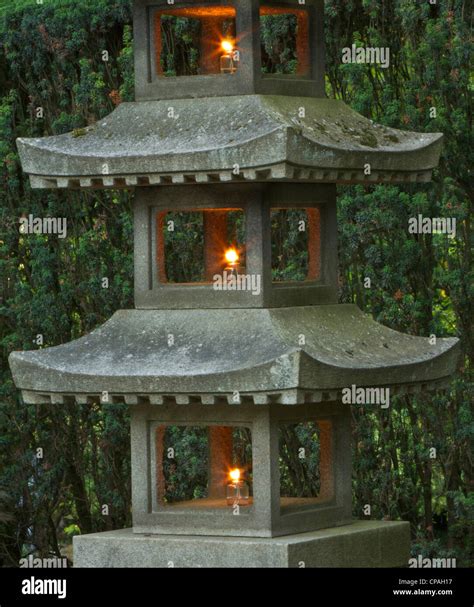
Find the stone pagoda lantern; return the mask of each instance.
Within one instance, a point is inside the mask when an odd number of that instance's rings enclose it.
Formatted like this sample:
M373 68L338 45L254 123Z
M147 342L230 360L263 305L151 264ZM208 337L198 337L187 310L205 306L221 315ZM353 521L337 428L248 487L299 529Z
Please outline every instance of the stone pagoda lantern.
M118 311L110 320L87 336L62 346L10 354L13 377L26 403L126 402L131 410L133 529L74 537L75 567L130 567L251 567L406 566L409 556L409 524L404 522L356 521L352 518L350 404L343 399L343 389L391 389L391 395L433 390L445 385L456 366L457 339L438 339L434 346L429 339L400 334L377 323L354 305L338 304L336 183L427 183L439 160L443 135L404 132L375 124L338 101L324 97L323 0L206 0L198 1L136 0L134 9L136 102L121 104L110 116L85 129L83 136L65 135L17 140L22 162L34 188L88 189L134 188L135 309ZM292 74L274 65L262 42L262 26L283 14L290 15L294 37ZM276 237L284 223L297 222L301 251L297 275L289 281L281 267L287 253ZM193 28L192 50L180 64L170 54L170 39L180 18ZM186 264L177 264L176 235L195 233L195 247ZM194 453L202 463L199 480L189 465ZM186 436L199 436L198 447L186 446ZM178 476L189 489L180 495L177 485Z

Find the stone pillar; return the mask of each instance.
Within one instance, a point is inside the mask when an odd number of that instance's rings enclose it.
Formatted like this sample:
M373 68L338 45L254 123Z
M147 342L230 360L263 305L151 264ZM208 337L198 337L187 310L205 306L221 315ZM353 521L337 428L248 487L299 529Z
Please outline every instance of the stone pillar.
M226 497L226 487L229 482L229 472L232 467L233 435L233 431L232 427L210 426L208 431L209 447L209 469L208 492L208 497L214 499L221 499Z
M308 222L308 254L309 258L308 271L308 280L318 280L321 275L321 221L320 210L317 208L307 208Z
M333 439L332 424L330 421L322 420L318 422L320 441L320 491L319 496L321 500L328 501L334 497L334 469L333 446Z

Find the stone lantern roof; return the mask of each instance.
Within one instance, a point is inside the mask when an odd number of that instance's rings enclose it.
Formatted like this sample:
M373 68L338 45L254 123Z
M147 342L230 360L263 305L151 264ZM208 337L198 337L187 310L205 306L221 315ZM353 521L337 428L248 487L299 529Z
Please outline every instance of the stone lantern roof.
M74 397L79 403L99 398L106 391L115 402L163 404L223 403L288 404L313 403L340 399L342 389L351 385L391 387L393 393L428 391L442 387L454 371L458 352L457 339L440 339L432 346L429 339L402 334L380 325L353 305L335 305L253 310L178 310L135 310L119 311L105 324L88 335L73 342L44 350L11 353L10 362L16 385L22 390L26 402L63 402ZM166 333L175 334L175 344L170 348L166 340ZM298 346L298 337L303 332L306 337L305 346Z
M272 95L244 95L235 96L122 103L112 114L90 127L59 136L17 140L24 171L30 175L32 187L41 188L99 188L244 181L275 181L343 183L425 182L430 180L432 171L439 163L443 134L407 132L379 125L355 112L341 101L319 98Z

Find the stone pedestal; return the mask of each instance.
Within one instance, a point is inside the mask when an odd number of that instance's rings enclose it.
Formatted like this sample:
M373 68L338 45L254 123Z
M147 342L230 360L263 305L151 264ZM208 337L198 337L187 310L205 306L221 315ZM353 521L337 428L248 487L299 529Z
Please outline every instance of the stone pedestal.
M357 568L404 567L408 565L410 546L409 522L358 521L345 526L275 538L249 538L136 534L130 529L74 537L74 567L79 568L165 568L173 566L179 568L205 567L210 568L249 568L253 567L276 568L299 568L350 567Z

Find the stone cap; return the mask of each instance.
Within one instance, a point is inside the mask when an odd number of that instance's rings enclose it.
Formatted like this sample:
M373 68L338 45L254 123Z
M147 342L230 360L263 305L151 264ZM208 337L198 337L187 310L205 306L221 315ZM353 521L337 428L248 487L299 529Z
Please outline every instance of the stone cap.
M33 351L11 353L9 360L16 386L22 390L26 402L62 402L69 397L86 403L107 391L111 402L164 404L171 402L182 404L246 403L267 404L274 402L286 404L339 400L342 389L353 385L371 387L393 387L393 392L437 389L455 371L459 347L457 338L438 339L436 345L431 345L429 339L402 334L380 325L354 305L339 304L296 308L212 310L127 310L116 312L110 320L87 336L64 345ZM300 345L302 334L306 344ZM170 334L174 341L168 345Z
M247 95L238 96L122 103L112 114L92 126L63 135L40 138L19 138L17 142L23 169L30 175L32 188L115 188L150 185L242 181L284 180L333 183L422 182L431 180L431 171L438 165L444 135L437 133L418 133L399 130L379 125L357 113L341 101L331 99L279 96ZM370 175L366 173L366 164L370 164Z

